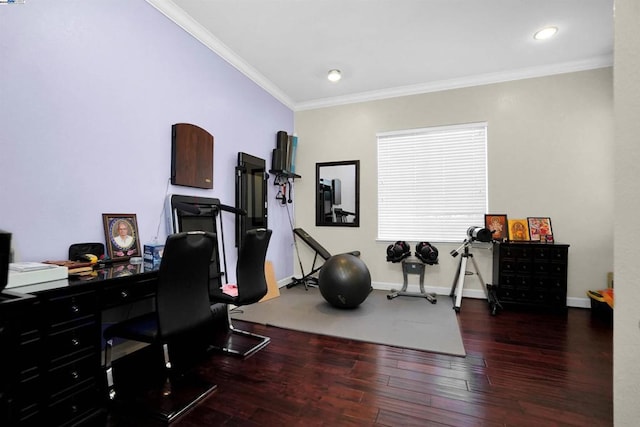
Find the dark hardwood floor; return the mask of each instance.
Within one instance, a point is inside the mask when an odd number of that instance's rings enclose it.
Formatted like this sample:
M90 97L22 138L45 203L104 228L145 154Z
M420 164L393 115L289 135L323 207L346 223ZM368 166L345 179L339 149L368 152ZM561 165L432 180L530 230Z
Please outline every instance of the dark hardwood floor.
M211 354L197 372L218 384L217 391L172 424L176 426L507 426L613 426L612 377L612 324L586 309L570 308L566 314L524 312L506 309L491 317L485 300L464 299L458 317L467 356L458 357L351 341L240 322L235 325L272 337L272 341L266 348L245 360L221 354ZM107 421L108 426L153 425L149 420L136 418L115 410Z

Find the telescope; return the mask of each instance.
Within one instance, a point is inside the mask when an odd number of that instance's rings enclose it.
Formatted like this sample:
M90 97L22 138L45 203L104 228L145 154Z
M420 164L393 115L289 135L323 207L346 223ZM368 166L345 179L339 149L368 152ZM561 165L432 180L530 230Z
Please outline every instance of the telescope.
M487 298L491 310L491 314L495 315L498 309L502 307L496 296L494 285L486 284L481 275L474 257L469 248L474 241L489 243L493 240L492 236L493 232L489 229L475 226L472 226L467 229L467 237L462 244L458 248L451 251L450 254L454 258L461 255L457 271L449 297L455 298L453 307L456 312L459 312L462 299L463 288L466 275L471 275L475 274L478 278ZM467 259L471 259L474 271L467 271Z
M482 242L490 242L493 240L492 236L493 232L486 228L476 226L472 226L467 229L467 234L470 240L472 241L476 240Z
M462 244L462 245L455 249L450 251L450 255L454 258L459 255L460 251L464 250L468 251L468 247L471 243L475 241L484 242L492 242L492 234L493 232L488 229L476 226L470 226L467 231L467 237Z

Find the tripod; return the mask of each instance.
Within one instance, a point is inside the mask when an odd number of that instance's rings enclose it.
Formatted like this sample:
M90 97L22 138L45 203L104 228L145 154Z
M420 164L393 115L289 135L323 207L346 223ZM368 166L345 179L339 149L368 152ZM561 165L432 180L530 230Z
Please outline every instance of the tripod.
M454 257L458 255L460 249L463 248L463 252L461 255L456 275L453 282L450 297L455 297L453 309L459 313L464 285L465 276L476 274L484 291L488 301L492 315L496 314L498 308L503 308L497 298L493 285L485 284L485 283L480 273L478 266L472 253L470 253L469 248L472 241L467 239L458 249L454 250L449 253ZM473 265L474 271L467 271L467 261L470 257Z

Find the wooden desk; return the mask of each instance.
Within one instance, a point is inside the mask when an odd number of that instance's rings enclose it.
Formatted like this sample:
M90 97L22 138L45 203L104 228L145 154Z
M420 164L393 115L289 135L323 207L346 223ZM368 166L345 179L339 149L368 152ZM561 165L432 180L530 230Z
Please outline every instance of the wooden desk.
M56 426L81 424L103 413L106 407L101 360L103 310L154 296L157 278L157 271L144 271L142 265L119 264L96 271L96 276L82 280L59 281L8 289L0 294L0 425L5 426Z

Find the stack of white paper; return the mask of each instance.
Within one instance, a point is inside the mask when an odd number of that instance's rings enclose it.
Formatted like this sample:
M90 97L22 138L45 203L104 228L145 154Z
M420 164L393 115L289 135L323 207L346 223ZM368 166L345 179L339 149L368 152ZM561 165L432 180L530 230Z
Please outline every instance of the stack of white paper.
M69 276L67 267L63 267L51 264L47 264L34 262L23 262L19 263L9 263L9 274L7 288L16 287L57 280L65 279Z

